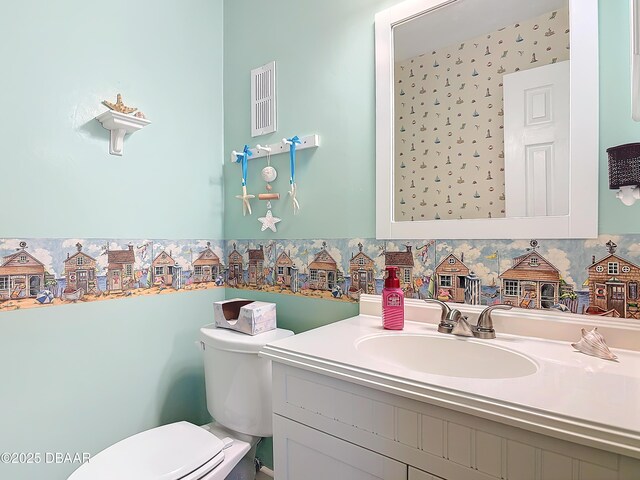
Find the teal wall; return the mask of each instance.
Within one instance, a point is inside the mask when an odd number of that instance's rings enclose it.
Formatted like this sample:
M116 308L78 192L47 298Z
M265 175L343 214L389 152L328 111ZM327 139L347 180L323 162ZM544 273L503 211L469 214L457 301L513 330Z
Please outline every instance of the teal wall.
M288 189L289 167L288 155L275 156L272 162L280 174L272 186L284 196L273 204L273 214L283 219L277 226L277 236L268 231L261 233L257 215L242 217L241 202L234 197L240 192L240 169L225 157L225 238L288 238L375 237L375 139L374 38L373 25L375 13L398 2L398 0L332 0L313 2L234 0L225 3L224 97L225 101L225 154L241 149L244 144L277 143L284 136L320 134L321 148L299 152L296 171L301 213L293 218L285 193ZM272 60L277 61L278 131L273 134L252 139L250 128L249 71ZM266 191L259 171L267 164L263 159L249 161L249 191L256 194ZM256 201L252 204L261 217L266 211L265 202Z
M233 197L239 193L239 166L226 163L224 168L225 194L225 238L230 239L270 239L375 237L375 171L374 14L396 3L400 0L329 0L322 2L308 2L233 0L225 4L224 96L225 100L225 156L246 144L275 143L285 136L318 133L321 137L321 147L315 151L306 150L298 154L297 178L302 212L294 218L286 198L273 202L273 214L282 218L276 234L260 231L257 215L242 217L240 201ZM640 233L640 201L632 207L624 207L608 188L606 147L640 140L640 123L632 122L630 108L629 23L629 0L600 0L600 177L599 200L600 233L619 234ZM275 134L251 139L249 124L249 70L273 60L277 61L278 89L278 130ZM347 306L331 301L312 301L291 296L260 294L258 298L278 303L278 322L299 331L343 318ZM280 174L273 189L282 193L288 191L288 156L280 155L272 160ZM249 191L256 194L265 190L259 174L266 162L262 159L249 162ZM256 213L267 212L264 203L254 201ZM226 295L252 297L253 293L244 290Z
M225 5L225 26L225 50L225 153L249 144L276 142L284 136L318 133L321 137L321 147L315 151L304 150L298 154L297 176L302 208L300 215L294 218L286 199L274 202L273 214L282 218L276 235L260 231L256 215L242 218L240 201L233 197L239 193L239 166L227 163L225 167L225 237L243 239L280 238L375 238L375 160L374 13L400 2L392 0L363 0L290 3L285 0L276 0L268 3L249 0L236 0ZM629 0L600 0L600 160L599 219L601 232L613 234L640 233L640 221L629 222L630 215L640 220L640 201L632 207L624 207L608 188L606 147L640 140L640 123L631 120L630 102L629 25ZM251 139L249 125L249 70L276 59L278 72L278 131L274 134ZM274 184L274 191L286 192L288 185L288 159L285 154L272 159L280 175ZM259 176L264 160L249 161L249 189L257 193L264 191L264 183ZM266 212L264 202L254 201L255 209L260 213ZM244 28L234 28L241 22Z
M321 137L321 148L298 153L297 177L302 211L294 218L287 197L273 203L273 214L282 218L276 234L260 231L257 215L242 217L240 201L233 197L239 193L239 166L227 162L224 169L225 191L225 237L240 239L269 239L375 237L375 171L374 16L376 12L400 2L392 0L331 1L313 4L294 4L281 0L265 4L248 0L236 0L225 5L225 26L233 26L241 22L245 28L225 27L224 86L225 108L225 154L246 144L273 143L285 136L318 133ZM640 220L640 201L632 207L624 207L608 188L606 148L623 143L639 141L640 123L632 121L630 112L629 5L627 0L600 0L600 171L599 210L600 233L613 234L640 233L640 221L629 222L630 217ZM251 139L249 124L249 69L276 59L278 72L278 131L274 134ZM273 189L282 193L288 190L288 155L279 155L271 160L280 172ZM261 159L249 162L249 189L253 194L265 191L259 170L267 163ZM267 210L263 202L254 201L255 210L262 215Z
M599 0L600 88L600 153L599 229L601 233L621 234L632 233L640 233L640 201L631 207L625 207L615 196L615 191L609 190L608 183L608 173L606 149L612 146L640 141L640 122L632 121L631 112L630 43L629 0Z
M1 209L0 236L136 238L206 238L221 234L222 216L220 170L222 147L222 1L192 0L135 1L117 0L106 5L78 0L57 1L29 0L11 3L0 18L0 55L4 66L0 84L0 98L2 102L2 172L4 196L15 207ZM117 93L122 93L125 103L140 108L153 124L126 138L123 158L107 154L109 133L93 117L107 109L99 103L104 99L114 101Z
M56 1L26 0L6 5L0 18L0 56L3 65L0 86L2 152L0 156L3 207L0 211L0 240L8 238L222 238L222 72L223 41L221 0L114 1L106 4L76 0ZM225 295L221 289L197 292L0 313L0 363L3 373L0 401L0 452L96 452L117 440L147 428L176 420L207 421L201 356L194 345L198 327L211 320L211 303ZM125 140L124 157L108 155L108 133L92 117L104 110L99 101L114 98L121 91L125 102L141 108L153 124ZM0 465L0 478L16 480L40 478L64 479L77 465Z
M216 238L327 238L374 237L375 169L374 14L400 0L364 0L307 2L232 0L222 8L222 0L166 0L162 2L114 0L107 6L74 0L52 3L39 0L14 1L0 18L0 56L7 71L0 78L0 101L5 112L0 122L3 144L0 166L5 206L0 213L0 237ZM0 451L93 452L136 431L177 419L206 421L200 356L193 346L195 330L210 319L211 302L225 294L221 289L194 293L3 313L0 318L0 357L5 373L0 404ZM605 148L638 139L640 125L630 120L627 0L600 0L601 91L601 139L600 230L604 233L640 233L640 205L624 208L607 188ZM273 143L285 135L318 133L323 141L320 150L300 152L297 171L302 213L293 219L287 200L274 202L274 214L283 218L276 235L260 232L257 214L242 218L239 200L239 167L228 163L228 153L246 143ZM278 61L278 133L252 140L249 129L249 70L272 60ZM300 331L355 314L356 306L335 302L229 290L225 296L252 296L277 302L280 325ZM108 156L108 132L93 120L102 99L113 99L118 91L154 123L126 140L124 157ZM0 466L1 478L65 478L74 465ZM280 174L274 190L287 191L288 163L285 155L273 158ZM265 190L258 173L265 161L251 162L249 184L251 194ZM266 212L266 206L255 201L256 214Z

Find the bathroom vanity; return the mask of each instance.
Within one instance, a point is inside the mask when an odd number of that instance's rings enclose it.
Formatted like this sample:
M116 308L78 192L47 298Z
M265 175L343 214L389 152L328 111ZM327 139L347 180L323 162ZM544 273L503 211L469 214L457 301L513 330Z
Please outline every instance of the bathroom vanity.
M278 480L351 479L423 480L432 479L479 480L500 479L579 480L640 479L640 351L614 349L620 362L612 362L575 352L569 342L579 340L580 329L598 327L613 347L640 346L640 328L626 320L516 310L495 314L496 340L461 338L436 332L441 310L424 302L407 300L407 323L403 332L384 331L379 316L379 296L362 296L360 315L267 345L260 354L273 360L274 464ZM461 310L473 323L482 307L460 305Z

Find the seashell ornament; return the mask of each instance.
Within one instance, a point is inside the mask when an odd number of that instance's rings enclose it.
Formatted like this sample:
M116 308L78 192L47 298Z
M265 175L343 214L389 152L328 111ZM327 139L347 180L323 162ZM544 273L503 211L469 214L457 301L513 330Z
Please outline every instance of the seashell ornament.
M603 336L598 331L597 333L597 327L588 332L584 329L581 329L582 334L582 338L576 343L571 344L574 348L582 353L608 360L616 360L617 356L612 353L607 345Z
M273 167L269 165L263 168L261 173L264 181L267 182L267 190L271 190L269 183L273 182L277 177L277 172L274 167Z
M274 167L272 167L270 162L271 154L271 148L266 148L267 153L266 157L267 161L267 166L264 167L261 172L261 175L263 179L267 184L265 189L269 192L273 189L270 183L274 181L277 177L277 172Z

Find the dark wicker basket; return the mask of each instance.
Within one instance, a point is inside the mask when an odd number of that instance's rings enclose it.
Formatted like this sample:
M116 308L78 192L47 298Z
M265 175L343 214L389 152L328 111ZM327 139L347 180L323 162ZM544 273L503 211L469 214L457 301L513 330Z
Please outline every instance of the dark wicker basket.
M640 185L640 143L631 143L612 147L607 149L609 170L609 185L610 189L617 189L623 186L636 185Z

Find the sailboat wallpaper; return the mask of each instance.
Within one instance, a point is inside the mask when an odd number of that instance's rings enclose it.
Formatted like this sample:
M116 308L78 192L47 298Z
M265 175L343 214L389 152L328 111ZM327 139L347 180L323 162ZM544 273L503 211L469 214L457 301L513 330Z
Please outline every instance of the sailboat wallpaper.
M394 218L404 221L443 219L496 218L505 216L505 204L504 76L570 60L569 10L564 8L521 21L467 40L434 50L423 51L419 56L398 60L394 66L395 99L394 106L395 143Z

